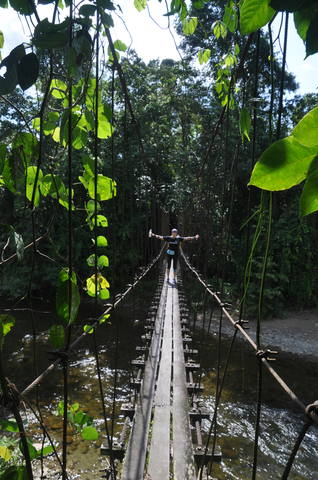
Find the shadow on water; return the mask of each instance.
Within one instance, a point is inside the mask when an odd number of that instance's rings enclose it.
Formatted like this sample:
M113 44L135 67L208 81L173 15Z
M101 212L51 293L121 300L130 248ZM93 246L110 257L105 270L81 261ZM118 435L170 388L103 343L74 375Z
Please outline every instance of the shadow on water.
M257 375L255 358L241 342L236 341L218 415L217 439L222 449L223 457L221 464L213 466L212 477L219 480L244 480L251 478L256 402L256 381ZM112 316L111 325L100 325L97 336L103 384L110 428L110 421L114 391L115 368L117 376L114 434L120 432L123 420L119 415L120 404L127 399L131 372L130 361L136 357L135 347L140 343L140 336L143 332L142 326L155 287L154 276L144 283ZM85 480L101 477L101 469L105 468L105 459L100 456L99 447L105 435L95 359L90 335L70 358L70 403L78 402L82 410L95 418L94 422L101 435L96 442L83 441L70 427L68 434L68 460L69 478ZM281 477L284 465L302 424L303 418L269 377L265 374L261 429L258 480L277 480ZM31 334L31 318L21 312L17 319L17 327L6 345L6 359L8 375L21 391L35 377L33 340ZM37 395L44 421L55 442L60 448L62 431L61 417L54 415L63 392L61 367L57 367L30 396L33 404ZM287 355L280 357L277 367L284 378L293 380L296 391L305 402L312 401L313 390L317 389L316 374L318 364ZM213 410L215 389L217 350L216 335L197 330L195 342L200 352L200 362L202 366L202 380L205 387L203 402ZM289 480L318 480L318 430L313 428L307 435L297 456L295 465ZM37 315L36 322L37 335L36 352L38 372L44 370L52 359L49 355L48 328L54 321L53 315ZM27 423L27 433L36 441L40 442L42 437L37 423L27 408L24 417ZM59 478L60 469L51 456L45 460L45 479ZM222 362L223 366L230 339L225 337L222 344ZM82 311L81 318L84 324L91 313ZM204 420L203 427L206 433L209 428L209 422Z

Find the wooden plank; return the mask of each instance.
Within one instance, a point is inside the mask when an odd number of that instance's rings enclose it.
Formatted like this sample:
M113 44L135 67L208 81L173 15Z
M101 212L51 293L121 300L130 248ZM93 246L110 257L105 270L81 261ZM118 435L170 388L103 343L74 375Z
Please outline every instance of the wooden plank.
M169 480L170 464L170 429L171 407L171 379L172 357L172 293L173 289L168 285L167 299L165 313L160 363L154 403L154 414L153 418L151 444L149 453L148 474L152 480Z
M174 350L173 373L173 462L174 480L195 480L195 466L193 454L189 416L189 403L186 385L186 375L180 319L178 291L174 288L173 293L173 340Z
M148 440L149 425L151 417L156 376L160 354L160 344L162 332L162 327L164 319L167 290L167 284L165 284L162 291L159 308L157 313L153 335L148 358L146 362L141 390L136 407L136 411L128 444L126 453L123 464L121 480L143 480L144 474Z

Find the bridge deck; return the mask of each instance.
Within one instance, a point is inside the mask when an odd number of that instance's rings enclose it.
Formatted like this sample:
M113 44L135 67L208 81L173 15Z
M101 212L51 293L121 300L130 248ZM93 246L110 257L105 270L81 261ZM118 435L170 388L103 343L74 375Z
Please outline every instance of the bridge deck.
M195 470L188 413L189 403L186 385L186 376L180 320L178 291L177 286L170 283L166 279L163 287L148 359L146 363L142 386L137 406L128 446L123 465L122 480L168 480L172 477L176 480L195 480Z

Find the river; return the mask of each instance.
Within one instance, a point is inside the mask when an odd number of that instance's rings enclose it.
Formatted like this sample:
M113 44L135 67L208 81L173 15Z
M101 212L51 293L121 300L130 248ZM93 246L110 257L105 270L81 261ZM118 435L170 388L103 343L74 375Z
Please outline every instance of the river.
M219 410L217 441L222 450L222 463L213 465L211 478L221 480L246 480L251 477L256 403L256 380L257 376L255 357L241 341L235 341L228 374ZM151 300L155 278L151 275L123 304L112 316L110 325L101 325L98 330L99 355L106 404L108 409L108 427L116 433L120 431L123 421L119 414L120 404L127 399L129 381L131 373L130 360L136 357L135 348L140 342L140 336L143 331L142 324ZM87 339L70 357L70 403L78 402L81 409L93 417L95 426L100 433L99 439L94 442L85 441L70 427L68 434L68 466L70 479L89 480L102 477L101 470L107 466L107 459L100 456L99 450L104 434L104 425L92 339L89 334ZM258 480L277 480L281 477L283 469L303 421L303 417L267 375L265 375L263 404L262 408ZM51 314L42 313L35 316L37 336L36 348L37 372L34 366L34 351L33 338L30 334L31 328L31 318L29 312L16 312L17 324L5 347L7 376L22 390L40 372L49 364L50 360L47 330L54 319ZM59 402L62 398L62 369L58 366L29 397L34 404L36 396L44 422L59 450L61 440L61 417L55 414ZM281 374L287 376L305 403L313 400L312 395L317 393L317 363L313 360L291 355L281 355L276 363ZM214 331L208 335L197 328L194 341L200 350L201 373L204 386L203 403L212 410L214 403L217 349L217 336ZM313 426L306 436L297 456L290 480L318 480L318 431ZM27 407L22 414L28 435L36 443L40 443L42 438L36 420ZM45 460L44 473L46 479L58 479L60 470L52 455ZM114 425L110 421L115 377L117 382L115 397L116 403ZM225 337L222 344L222 364L223 366L231 338ZM82 322L86 323L90 311L82 310L81 315ZM203 428L206 433L209 428L209 421L203 421ZM41 305L41 310L50 310L48 306ZM39 476L39 460L35 469Z

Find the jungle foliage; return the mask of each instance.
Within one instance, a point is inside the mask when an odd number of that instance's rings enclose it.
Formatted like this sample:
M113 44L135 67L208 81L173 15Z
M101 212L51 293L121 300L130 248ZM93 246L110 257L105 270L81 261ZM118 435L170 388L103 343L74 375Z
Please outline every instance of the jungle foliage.
M318 176L317 95L291 96L297 86L292 75L286 72L285 57L281 60L276 52L272 32L272 20L282 14L286 30L291 12L300 40L305 42L307 56L318 52L317 31L318 12L315 0L245 0L239 1L171 0L167 17L173 17L183 38L181 46L182 60L154 60L146 64L119 39L113 41L111 33L115 4L110 0L80 2L47 0L0 0L1 13L13 8L22 18L31 19L29 41L16 46L1 62L0 91L1 129L0 133L1 269L0 295L9 302L25 302L31 310L35 297L55 299L56 320L49 330L49 342L59 355L68 351L83 293L96 313L158 249L146 237L147 228L161 229L164 218L184 232L200 233L201 241L187 250L193 261L222 293L227 293L244 315L275 314L287 306L301 308L317 304L317 282L316 215L310 215L318 210ZM0 444L0 465L6 478L32 478L32 461L51 452L51 445L46 451L37 450L25 433L19 410L14 410L14 419L0 426L6 433L6 441ZM67 400L59 405L59 413L63 418L63 474L66 479L66 431L69 424L87 440L94 440L98 434L92 424L93 420L74 404L68 405ZM0 378L3 402L8 405L10 393L2 363L2 351L16 319L10 314L3 313L0 317ZM134 0L137 11L147 8L147 0ZM20 435L21 443L11 442L9 431ZM40 15L40 5L47 5L48 18ZM83 326L85 335L92 333L92 325ZM0 31L0 50L6 40ZM102 49L103 36L108 49ZM194 59L202 66L197 68Z

